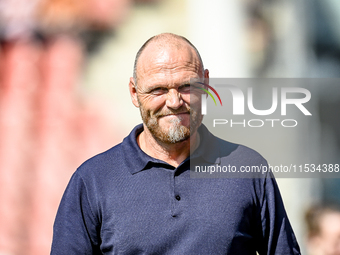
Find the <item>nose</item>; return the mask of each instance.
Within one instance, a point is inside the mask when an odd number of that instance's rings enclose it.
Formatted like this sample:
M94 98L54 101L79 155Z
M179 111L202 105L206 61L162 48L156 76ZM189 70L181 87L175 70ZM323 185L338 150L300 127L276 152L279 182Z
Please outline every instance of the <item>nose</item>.
M183 100L181 94L175 89L170 89L167 94L166 106L169 108L173 109L177 109L181 107L183 104Z

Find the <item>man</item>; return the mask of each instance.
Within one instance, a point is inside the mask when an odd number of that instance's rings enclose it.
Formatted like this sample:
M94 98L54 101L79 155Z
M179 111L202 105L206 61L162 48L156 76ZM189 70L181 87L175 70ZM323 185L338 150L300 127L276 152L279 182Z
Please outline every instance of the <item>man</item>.
M198 80L204 83L208 83L209 73L204 67L198 52L187 39L173 34L161 34L148 40L137 53L135 64L134 77L130 79L129 88L133 104L140 109L143 124L136 127L122 143L84 163L74 174L65 192L55 221L52 254L226 254L255 255L256 251L260 254L300 254L298 245L285 212L277 186L273 178L223 178L205 179L190 178L190 161L196 160L210 164L257 165L267 163L257 152L243 146L229 143L216 138L201 124L202 118L200 112L201 96L200 89L190 89L190 80Z
M337 204L318 204L320 205L315 205L308 209L305 215L305 219L307 227L307 247L310 255L340 255L340 206Z

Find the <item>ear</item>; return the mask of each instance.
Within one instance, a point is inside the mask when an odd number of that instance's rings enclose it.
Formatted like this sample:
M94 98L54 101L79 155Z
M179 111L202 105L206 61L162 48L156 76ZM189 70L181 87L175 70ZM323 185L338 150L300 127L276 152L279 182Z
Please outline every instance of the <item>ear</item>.
M139 107L139 103L137 97L137 91L133 77L130 77L129 88L131 99L133 104L137 107Z
M210 70L206 69L204 71L204 83L209 84L209 71Z
M206 69L204 71L204 82L205 84L209 84L209 71L210 70ZM208 97L208 95L206 92L206 97ZM205 85L206 89L209 89L206 87Z

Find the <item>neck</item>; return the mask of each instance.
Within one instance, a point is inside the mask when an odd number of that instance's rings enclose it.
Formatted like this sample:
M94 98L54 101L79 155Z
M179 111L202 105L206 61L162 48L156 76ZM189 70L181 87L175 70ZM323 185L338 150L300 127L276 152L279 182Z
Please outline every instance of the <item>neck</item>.
M200 139L199 135L197 131L191 135L189 139L173 144L162 143L162 142L155 139L144 125L144 130L137 138L137 142L139 146L145 153L154 158L162 160L175 167L178 167L180 163L184 161L190 154L192 152L198 147Z

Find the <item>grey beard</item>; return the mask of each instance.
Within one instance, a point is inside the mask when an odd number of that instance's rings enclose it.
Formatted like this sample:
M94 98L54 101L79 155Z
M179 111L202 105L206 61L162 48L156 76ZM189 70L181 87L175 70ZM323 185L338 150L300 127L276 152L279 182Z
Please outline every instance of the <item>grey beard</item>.
M155 139L164 143L172 144L180 142L189 139L192 133L196 131L198 127L201 123L203 116L199 114L200 108L198 111L192 110L189 108L181 109L181 111L178 110L177 112L185 112L186 109L190 115L191 120L190 121L190 127L186 127L180 124L181 120L177 118L172 120L173 124L167 131L161 129L158 123L158 118L175 112L169 111L170 110L157 113L152 117L151 117L149 112L145 110L141 103L139 101L140 105L140 110L142 119L144 123L152 135Z
M176 119L178 118L175 119L171 121L174 125L170 127L169 131L168 132L168 139L170 143L175 143L188 139L187 128L181 125L180 124L180 119ZM189 135L190 137L190 132Z
M153 119L150 119L146 122L145 123L147 127L155 138L156 139L166 143L172 143L172 144L183 141L189 138L190 136L190 131L187 127L183 126L180 124L181 120L177 118L170 121L174 124L169 128L170 129L166 132L161 130L160 129L158 125L158 120L155 118L151 118Z

